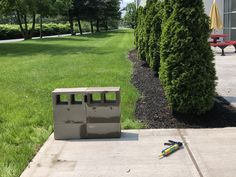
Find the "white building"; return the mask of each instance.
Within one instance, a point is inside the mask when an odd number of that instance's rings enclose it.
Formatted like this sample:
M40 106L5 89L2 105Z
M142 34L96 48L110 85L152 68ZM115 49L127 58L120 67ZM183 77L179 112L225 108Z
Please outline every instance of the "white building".
M226 34L229 34L231 40L236 40L236 0L216 0L219 10L224 26L224 28L222 32ZM212 3L213 3L213 0L203 0L205 5L205 13L209 15ZM137 7L138 6L145 6L146 2L146 0L136 0Z

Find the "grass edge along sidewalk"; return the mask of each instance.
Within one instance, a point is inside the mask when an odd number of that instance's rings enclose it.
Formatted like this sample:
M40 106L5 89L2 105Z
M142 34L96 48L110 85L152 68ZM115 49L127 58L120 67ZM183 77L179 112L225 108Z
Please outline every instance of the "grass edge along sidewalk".
M128 51L133 47L133 30L119 30L106 33L101 33L89 35L70 37L32 40L13 43L0 44L0 86L0 139L1 143L0 150L0 176L8 177L19 176L41 146L49 136L53 130L52 121L51 91L59 87L107 86L121 86L122 102L122 127L126 129L133 128L139 128L143 126L135 119L134 114L135 105L139 95L136 89L130 82L132 71L132 64L127 58Z

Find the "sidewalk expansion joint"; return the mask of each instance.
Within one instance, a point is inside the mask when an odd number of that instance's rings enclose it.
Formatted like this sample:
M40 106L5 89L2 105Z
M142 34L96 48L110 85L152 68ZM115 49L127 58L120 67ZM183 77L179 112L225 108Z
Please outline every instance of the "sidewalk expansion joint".
M200 177L203 177L203 175L194 157L186 141L186 140L182 134L180 129L177 129L178 133L180 136L184 144L191 159Z

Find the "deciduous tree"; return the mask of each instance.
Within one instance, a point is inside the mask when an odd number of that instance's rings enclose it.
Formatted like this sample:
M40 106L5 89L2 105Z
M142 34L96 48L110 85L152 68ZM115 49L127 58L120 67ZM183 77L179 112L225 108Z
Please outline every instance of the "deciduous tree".
M24 38L25 39L31 39L35 28L36 15L37 11L37 0L2 0L0 1L1 9L2 13L7 14L14 14L20 27L22 35ZM31 25L28 24L31 23Z
M136 9L136 4L134 3L129 3L125 8L126 12L123 21L124 19L124 25L134 29L135 27L136 21L135 23Z

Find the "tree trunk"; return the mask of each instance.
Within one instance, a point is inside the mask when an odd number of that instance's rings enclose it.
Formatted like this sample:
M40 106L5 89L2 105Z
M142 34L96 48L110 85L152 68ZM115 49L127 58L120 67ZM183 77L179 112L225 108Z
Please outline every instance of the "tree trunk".
M42 32L43 28L42 23L42 14L40 14L40 36L41 40L43 36Z
M16 15L18 23L19 24L22 35L23 38L25 38L25 32L23 28L21 19L19 11L16 11Z
M25 13L24 16L23 14L24 22L25 30L24 28L25 34L24 39L27 40L32 38L30 34L30 30L28 29L28 25L27 16Z
M69 12L69 19L70 27L71 35L75 35L74 31L74 27L73 18L72 14Z
M97 20L97 26L96 24L97 30L97 32L101 31L99 29L99 20Z
M90 23L91 27L91 33L94 33L93 26L93 21L91 19Z
M105 25L105 30L108 31L108 22L106 20Z
M78 22L78 26L80 34L81 36L83 33L83 31L82 30L80 18L79 17L77 18Z
M37 14L33 13L32 18L33 18L32 22L32 26L30 32L29 30L30 35L29 33L30 40L33 36L33 35L35 28L36 19L36 15Z
M24 24L25 28L24 32L25 30L25 35L24 39L26 40L31 39L30 36L28 28L27 17L25 13L24 18Z
M28 30L27 17L25 13L24 17L24 21L25 29L27 32Z
M19 11L16 11L17 20L20 27L21 32L23 37L25 40L30 39L31 39L35 28L36 14L34 13L32 17L33 17L32 22L32 28L30 29L28 29L27 15L26 14L22 15L21 15ZM22 24L22 23L22 19L24 23L24 28Z

